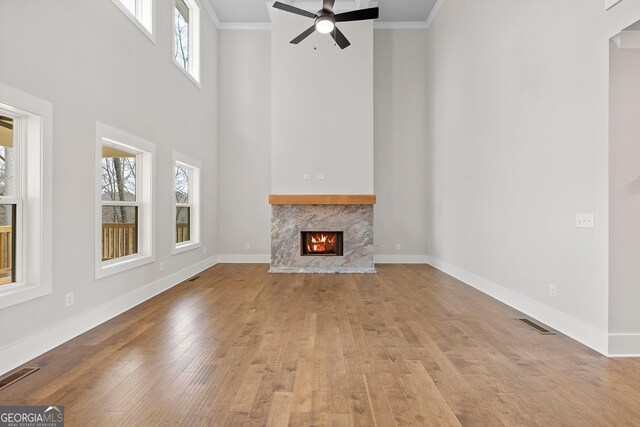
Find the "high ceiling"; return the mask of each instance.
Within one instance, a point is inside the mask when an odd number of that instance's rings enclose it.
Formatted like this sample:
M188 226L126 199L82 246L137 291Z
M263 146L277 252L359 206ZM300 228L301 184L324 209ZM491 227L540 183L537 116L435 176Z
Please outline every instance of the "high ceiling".
M349 10L362 8L377 4L380 8L380 22L422 22L426 21L437 0L379 0L375 2L364 0L336 0L335 11ZM202 0L210 2L222 24L247 23L266 23L270 22L268 10L269 4L264 0ZM322 0L306 1L294 0L289 3L298 7L314 12L321 8Z

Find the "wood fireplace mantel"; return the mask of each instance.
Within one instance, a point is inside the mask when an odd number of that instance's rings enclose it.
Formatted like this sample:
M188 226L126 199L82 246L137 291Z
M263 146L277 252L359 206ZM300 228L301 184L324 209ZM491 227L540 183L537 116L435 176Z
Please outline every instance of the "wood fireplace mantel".
M272 194L268 196L270 205L372 205L376 204L376 195L350 195L346 194L336 195L288 195Z

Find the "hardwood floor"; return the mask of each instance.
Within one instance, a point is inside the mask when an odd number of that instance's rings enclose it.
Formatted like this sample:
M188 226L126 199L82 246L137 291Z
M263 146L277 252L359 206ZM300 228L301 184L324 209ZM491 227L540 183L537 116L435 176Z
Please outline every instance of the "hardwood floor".
M68 426L157 425L353 425L374 426L413 425L577 425L640 425L640 359L609 360L562 335L543 336L515 320L520 313L425 265L379 265L379 275L268 275L266 265L218 265L201 274L201 278L178 286L26 364L43 368L0 393L0 404L64 405Z

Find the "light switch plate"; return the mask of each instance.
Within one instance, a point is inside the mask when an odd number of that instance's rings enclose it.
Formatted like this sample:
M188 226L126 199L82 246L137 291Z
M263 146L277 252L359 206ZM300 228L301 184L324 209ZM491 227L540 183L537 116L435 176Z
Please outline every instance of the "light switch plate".
M576 214L576 227L578 228L582 228L593 229L594 227L594 215L592 214Z

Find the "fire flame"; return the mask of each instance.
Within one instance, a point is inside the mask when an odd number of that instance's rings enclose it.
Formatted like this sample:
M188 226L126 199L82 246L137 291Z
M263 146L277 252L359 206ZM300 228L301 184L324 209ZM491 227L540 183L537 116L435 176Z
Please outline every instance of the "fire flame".
M311 238L311 245L307 245L308 251L314 253L320 253L329 252L333 250L333 245L336 239L336 234L328 234L320 233L322 234L312 235Z

